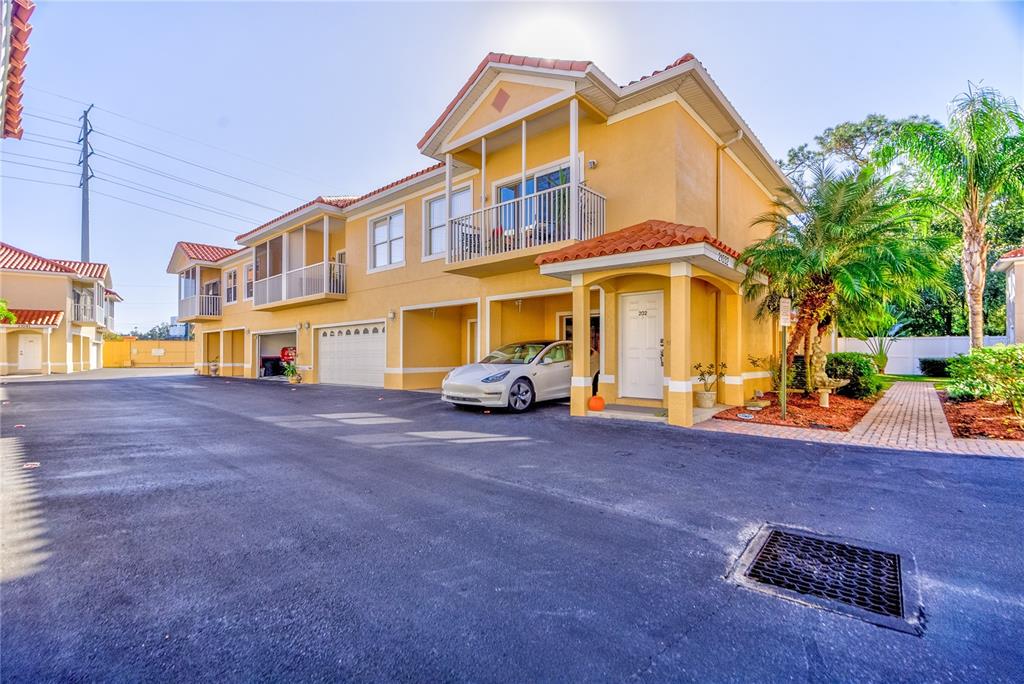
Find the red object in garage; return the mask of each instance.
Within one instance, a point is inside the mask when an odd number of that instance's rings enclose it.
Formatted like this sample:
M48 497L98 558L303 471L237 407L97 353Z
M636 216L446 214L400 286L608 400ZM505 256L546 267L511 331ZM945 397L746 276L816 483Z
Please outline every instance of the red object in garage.
M280 352L280 357L283 362L292 362L296 359L297 355L296 347L283 347Z

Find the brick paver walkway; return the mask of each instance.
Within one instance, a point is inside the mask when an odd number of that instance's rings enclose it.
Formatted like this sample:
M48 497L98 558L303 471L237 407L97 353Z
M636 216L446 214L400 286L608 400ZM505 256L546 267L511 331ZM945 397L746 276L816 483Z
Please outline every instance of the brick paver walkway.
M960 439L952 435L933 384L920 382L896 382L850 432L841 432L711 419L696 425L696 429L828 443L838 443L917 451L1024 457L1024 441Z

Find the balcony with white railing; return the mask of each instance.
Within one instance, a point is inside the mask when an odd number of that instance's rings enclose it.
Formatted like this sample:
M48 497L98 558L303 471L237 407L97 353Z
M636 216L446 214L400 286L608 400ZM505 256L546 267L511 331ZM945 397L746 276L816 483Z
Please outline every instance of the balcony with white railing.
M273 276L255 281L253 289L253 308L268 310L329 299L342 299L346 297L347 288L345 264L333 262L326 262L318 262Z
M82 324L102 325L105 320L105 313L103 307L88 303L77 303L72 305L72 322Z
M454 217L449 221L448 271L470 275L512 270L542 253L562 246L569 241L583 240L602 235L605 230L605 197L587 186L578 185L578 225L573 229L571 217L573 185L565 184L478 210L466 215Z
M221 295L203 295L195 295L179 300L178 315L178 321L183 322L197 320L221 318Z

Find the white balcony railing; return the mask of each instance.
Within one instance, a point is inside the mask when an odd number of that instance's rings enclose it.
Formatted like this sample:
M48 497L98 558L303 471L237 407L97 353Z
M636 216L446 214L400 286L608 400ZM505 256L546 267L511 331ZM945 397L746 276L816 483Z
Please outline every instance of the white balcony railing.
M78 303L73 305L73 321L81 323L103 323L105 316L104 308L88 303Z
M345 264L327 262L327 276L325 281L324 262L319 262L311 265L291 270L286 273L254 281L254 306L260 306L277 302L324 294L346 294L346 281Z
M195 295L179 301L179 318L190 318L199 316L210 317L219 317L221 314L221 295Z
M566 184L484 208L463 216L453 217L449 222L449 263L456 263L480 257L503 254L535 246L555 243L572 239L588 239L603 234L605 227L605 197L586 186L579 185L579 229L574 236L570 226L570 205L573 186Z

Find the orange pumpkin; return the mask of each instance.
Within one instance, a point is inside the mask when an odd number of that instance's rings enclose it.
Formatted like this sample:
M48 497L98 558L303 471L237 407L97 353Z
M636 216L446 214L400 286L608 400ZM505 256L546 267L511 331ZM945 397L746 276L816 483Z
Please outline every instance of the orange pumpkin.
M595 395L589 399L588 406L589 409L595 411L600 411L604 410L606 405L604 398L598 395Z

